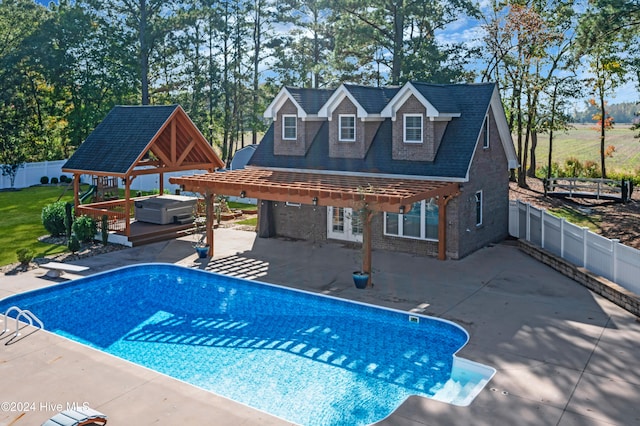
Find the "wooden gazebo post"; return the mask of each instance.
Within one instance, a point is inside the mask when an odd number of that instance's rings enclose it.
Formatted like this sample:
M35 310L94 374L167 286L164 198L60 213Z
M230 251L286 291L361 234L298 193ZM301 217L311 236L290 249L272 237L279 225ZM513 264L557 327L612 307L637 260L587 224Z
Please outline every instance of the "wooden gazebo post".
M130 194L130 181L127 175L124 179L125 185L125 206L124 210L125 210L124 214L125 222L125 234L128 238L130 235L130 211L131 207Z

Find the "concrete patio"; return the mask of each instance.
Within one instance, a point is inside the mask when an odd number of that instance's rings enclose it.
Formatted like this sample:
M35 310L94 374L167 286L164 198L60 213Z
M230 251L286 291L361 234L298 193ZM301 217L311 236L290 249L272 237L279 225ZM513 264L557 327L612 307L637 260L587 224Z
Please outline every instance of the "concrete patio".
M215 230L215 258L202 261L196 258L188 238L162 242L91 257L73 263L91 268L84 275L135 263L168 262L236 275L359 301L448 319L461 325L470 333L470 340L459 356L495 367L498 373L469 407L458 407L419 397L411 397L379 425L623 425L640 424L640 321L633 315L521 252L515 245L507 243L487 247L459 261L446 261L381 251L373 252L374 289L355 290L349 273L356 268L357 252L338 243L313 244L306 242L255 238L255 233L228 229ZM40 330L11 345L0 344L0 425L38 425L69 404L85 404L108 415L110 425L214 425L286 425L285 421L147 369ZM45 269L36 269L21 274L0 276L0 298L55 283L45 278Z

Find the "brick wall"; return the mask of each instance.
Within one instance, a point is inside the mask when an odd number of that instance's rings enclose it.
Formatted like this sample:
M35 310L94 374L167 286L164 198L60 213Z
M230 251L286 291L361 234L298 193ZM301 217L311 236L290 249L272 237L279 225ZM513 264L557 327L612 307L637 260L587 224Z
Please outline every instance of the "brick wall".
M524 240L519 240L519 248L526 253L535 259L545 264L582 285L635 315L640 317L640 298L634 293L612 282L581 267L575 265L562 258L556 256L551 253Z
M274 202L273 207L275 230L276 235L282 237L301 240L305 240L314 242L326 240L327 231L326 227L327 221L326 207L316 207L308 205L292 206L288 206L283 202Z
M488 148L483 148L482 134L473 158L468 182L463 184L462 193L456 198L457 208L457 221L459 228L458 232L451 232L452 239L457 234L458 242L452 242L452 246L457 245L458 256L463 257L482 247L494 242L500 241L508 236L509 189L508 182L509 178L508 163L499 136L497 127L490 110L490 143ZM482 189L483 205L483 218L482 225L476 227L476 202L475 193Z
M357 114L357 109L349 99L345 97L332 114L332 119L329 123L329 156L336 158L364 158L365 152L365 129L364 122L356 116L355 123L355 132L356 140L353 142L343 142L339 141L339 115L344 114Z
M297 140L282 140L282 119L283 115L297 115L297 107L288 99L285 104L278 110L274 124L274 155L282 155L303 156L306 152L307 148L311 141L306 139L306 135L310 132L307 128L307 122L303 121L299 118L297 120Z
M402 106L397 113L396 119L392 124L392 153L393 159L404 160L433 161L437 152L442 136L446 128L447 122L430 121L426 116L426 108L412 95ZM404 114L423 114L423 143L404 143Z

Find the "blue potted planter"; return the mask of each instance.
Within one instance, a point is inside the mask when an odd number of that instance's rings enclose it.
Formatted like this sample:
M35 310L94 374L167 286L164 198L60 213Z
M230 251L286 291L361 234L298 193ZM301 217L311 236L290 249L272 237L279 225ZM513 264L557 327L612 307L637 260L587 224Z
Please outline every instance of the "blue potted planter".
M195 249L197 253L199 258L204 258L208 257L209 246L196 246Z
M361 289L365 289L367 286L369 279L369 275L368 273L359 271L355 271L354 273L353 271L353 278L356 288Z

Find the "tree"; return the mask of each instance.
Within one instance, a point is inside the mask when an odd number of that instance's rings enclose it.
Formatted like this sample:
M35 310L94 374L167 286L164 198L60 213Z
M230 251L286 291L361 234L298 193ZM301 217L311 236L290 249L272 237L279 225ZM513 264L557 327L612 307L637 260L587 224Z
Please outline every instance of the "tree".
M274 65L270 68L276 72L275 80L277 85L288 85L300 87L318 88L325 87L331 79L330 72L330 64L335 42L334 30L330 18L333 12L330 2L325 0L283 0L279 5L275 19L280 23L287 26L287 31L274 36L266 46L273 50Z
M591 53L590 70L593 76L587 79L594 97L592 104L598 107L599 112L593 118L597 120L600 133L600 154L601 172L602 178L607 178L605 160L607 156L606 137L606 130L612 127L612 121L607 119L606 106L606 97L613 92L614 89L624 82L624 71L619 60L615 54L602 52L595 48Z
M34 153L38 138L44 126L45 115L42 106L43 101L39 94L43 77L30 65L30 52L25 47L25 41L37 31L49 13L45 8L27 0L10 0L0 2L0 162L3 174L10 176L12 187L18 170Z
M547 89L547 95L549 96L548 109L542 116L542 120L540 128L542 132L548 132L549 136L549 149L548 153L546 179L552 178L553 162L553 144L555 131L567 131L572 118L567 112L570 101L581 91L581 84L575 74L570 74L562 77L553 77Z
M92 7L97 15L102 17L104 23L119 30L123 35L129 38L130 45L136 46L136 54L138 61L138 70L140 81L141 102L143 106L150 104L149 87L150 59L158 43L170 30L168 24L173 13L172 8L175 2L164 0L87 0L87 4ZM131 49L125 49L122 54L128 53Z
M600 123L600 156L602 177L606 179L606 170L605 161L607 148L605 147L606 125L605 97L610 94L627 79L628 72L633 69L638 83L640 80L640 52L638 48L638 41L640 34L640 6L637 1L619 0L592 0L582 19L578 29L580 36L579 52L589 58L589 69L591 76L587 81L590 85L599 109Z
M476 16L478 12L472 2L467 0L459 0L453 1L441 0L434 2L395 0L374 0L364 3L358 0L341 0L333 2L335 12L332 16L336 21L336 45L337 65L343 70L342 79L347 80L354 74L363 82L375 81L378 75L376 66L381 65L389 71L389 82L395 85L413 78L435 82L451 82L461 78L443 65L449 61L455 61L456 57L442 47L436 39L436 32L465 15Z
M527 171L534 176L536 166L535 151L537 143L537 136L541 123L540 111L542 102L549 99L544 91L557 74L570 72L573 63L569 54L572 41L571 25L576 22L572 2L553 1L513 1L506 4L497 4L493 11L493 16L484 26L486 32L485 41L488 48L485 55L487 66L483 73L483 80L495 79L499 85L505 105L509 125L517 140L517 153L520 166L517 175L519 186L527 186L526 179Z
M96 25L100 20L99 16L92 15L84 8L66 1L60 1L59 5L52 5L49 17L33 35L25 41L24 47L29 53L31 66L43 76L44 82L39 85L41 92L50 87L49 102L46 106L48 119L42 133L45 140L57 140L56 144L44 148L50 151L54 145L66 159L75 148L80 145L92 130L113 106L118 103L128 103L132 98L136 77L134 69L124 61L128 57L120 52L126 50L127 40L122 38L117 32L109 32L109 27L105 25Z

